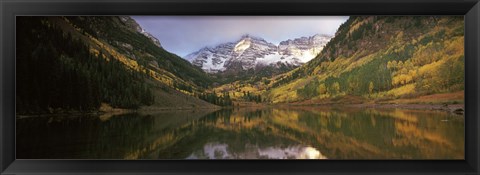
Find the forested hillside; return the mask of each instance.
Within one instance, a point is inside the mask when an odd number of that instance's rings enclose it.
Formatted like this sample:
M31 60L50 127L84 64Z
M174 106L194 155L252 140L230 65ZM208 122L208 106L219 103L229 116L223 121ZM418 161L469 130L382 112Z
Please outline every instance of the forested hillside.
M376 101L389 100L401 98L413 98L433 94L461 92L464 88L464 24L463 17L411 16L407 17L389 16L365 16L357 17L353 16L340 26L334 37L317 57L301 67L273 79L268 86L269 90L264 93L272 103L297 102L308 100L336 99L353 96ZM463 102L463 92L460 98L455 102Z
M17 68L17 112L22 113L49 113L75 111L97 111L102 106L133 109L145 108L153 110L170 108L204 108L235 105L239 103L300 103L304 104L333 103L463 103L464 75L464 26L463 17L415 16L352 16L339 27L335 35L315 58L303 65L283 74L271 75L275 70L268 69L232 73L221 76L210 75L187 61L163 49L159 40L145 31L131 17L84 17L17 17ZM286 71L291 69L278 66L279 70Z
M197 93L201 93L211 83L211 79L204 72L177 56L162 49L160 44L143 34L135 30L135 25L126 22L131 18L111 17L19 17L17 21L17 70L17 113L44 113L72 111L95 111L99 109L102 103L118 108L136 109L142 106L148 106L152 105L159 108L172 107L212 107L214 106L193 96Z

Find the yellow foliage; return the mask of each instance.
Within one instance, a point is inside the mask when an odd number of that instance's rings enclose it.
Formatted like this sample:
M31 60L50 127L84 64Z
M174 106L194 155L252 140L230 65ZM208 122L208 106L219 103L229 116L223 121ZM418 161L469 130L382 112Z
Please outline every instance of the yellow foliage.
M401 86L390 90L385 92L381 92L375 93L371 95L373 98L388 97L400 97L404 95L413 94L416 92L415 89L415 85L413 84L406 84L408 85Z
M327 89L324 83L320 84L320 85L318 89L318 93L321 94L325 94L327 91Z
M369 87L369 93L371 94L373 92L374 86L373 82L371 81L370 80Z
M455 37L455 38L451 40L447 40L444 45L445 45L445 47L444 52L448 55L463 55L464 53L464 37Z
M105 42L102 42L92 36L87 34L87 38L92 42L95 47L91 47L90 52L98 56L100 52L109 54L111 56L103 55L107 62L110 58L110 56L124 64L126 67L136 71L145 73L150 76L156 80L165 84L173 88L173 82L194 86L193 83L184 81L183 79L179 78L170 72L160 68L156 67L150 68L148 69L139 65L136 60L134 60L117 51L116 49ZM191 94L190 92L182 91L186 94Z
M369 17L367 19L359 21L361 20L359 20L355 21L355 24L351 25L353 26L349 28L351 29L347 32L351 35L354 31L355 31L361 26L366 23L371 22L373 20L373 16Z
M456 67L460 66L459 60L464 54L464 36L448 37L459 30L461 21L458 21L459 25L452 24L450 19L439 18L440 22L429 30L424 31L418 35L405 31L399 31L395 34L385 43L387 47L374 53L361 50L354 52L352 56L347 57L341 56L332 61L325 61L315 67L313 71L314 77L321 81L329 77L338 77L343 73L347 72L388 54L394 55L405 56L406 49L412 49L407 45L413 44L413 52L410 58L401 58L403 59L391 58L387 63L387 68L391 73L393 89L383 92L372 93L375 86L372 88L368 87L370 98L385 97L385 96L398 97L410 94L416 94L416 86L428 86L418 90L423 92L422 89L429 89L440 84L444 86L452 86L440 71L441 68L445 69L445 64L452 64L456 63ZM272 90L271 99L279 101L290 101L297 98L295 93L297 89L301 88L308 82L310 77L302 77L301 80L295 81ZM315 98L327 98L333 95L334 86L327 87L331 94L323 93L323 87L316 88L320 95ZM359 20L354 22L349 32L353 32L367 20ZM426 37L431 37L434 36L434 39L427 43L419 43ZM348 81L346 86L357 87L354 81ZM444 35L438 35L439 32L447 31ZM400 60L404 61L396 61L395 59Z
M442 61L436 61L429 64L427 64L419 68L418 71L419 76L423 78L432 77L434 74L436 69L437 70L438 70L440 65L444 62Z
M396 86L397 85L404 85L409 83L412 82L413 78L414 77L412 77L408 74L401 74L399 75L398 75L392 78L392 85Z
M336 94L337 93L340 91L340 84L337 82L336 82L332 84L332 88Z

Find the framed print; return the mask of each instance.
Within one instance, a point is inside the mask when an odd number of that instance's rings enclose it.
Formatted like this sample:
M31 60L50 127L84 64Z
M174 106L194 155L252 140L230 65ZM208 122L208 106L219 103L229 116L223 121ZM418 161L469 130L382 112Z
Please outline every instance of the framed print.
M479 5L477 1L336 1L205 1L187 1L65 1L2 1L1 90L1 174L101 173L162 174L207 174L216 173L237 174L320 173L343 174L369 173L414 174L478 174L479 165L478 138L478 111Z

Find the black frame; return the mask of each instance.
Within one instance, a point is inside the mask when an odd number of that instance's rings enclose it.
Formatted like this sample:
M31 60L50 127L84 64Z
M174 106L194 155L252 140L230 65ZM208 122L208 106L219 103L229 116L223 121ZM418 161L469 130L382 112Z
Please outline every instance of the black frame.
M321 173L330 174L370 174L374 173L387 174L478 174L480 170L479 131L480 123L478 119L480 98L478 85L480 78L479 65L480 51L480 5L479 0L324 0L231 0L227 2L220 0L156 0L106 0L102 1L88 0L72 0L68 1L54 0L0 0L1 19L0 23L1 29L0 90L0 174L89 174L93 173L108 174L208 174L218 173L233 174L317 174ZM140 160L136 161L116 160L15 160L15 19L17 15L174 15L465 15L465 127L466 131L465 136L465 160L436 160L428 161L412 160L408 161L394 160L364 160L360 161L350 160L311 161L303 160L248 160L200 160L192 161L170 160Z

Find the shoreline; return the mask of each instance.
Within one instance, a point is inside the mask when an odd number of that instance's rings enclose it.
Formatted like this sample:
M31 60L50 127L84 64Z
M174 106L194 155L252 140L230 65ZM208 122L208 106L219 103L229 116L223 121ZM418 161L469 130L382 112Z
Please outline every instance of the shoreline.
M285 103L281 104L266 104L247 106L239 106L217 107L179 107L175 108L167 107L162 108L158 107L144 107L137 109L132 109L110 108L106 109L104 108L97 111L86 112L74 111L64 111L60 113L50 113L28 114L16 114L17 118L40 117L44 116L61 115L75 116L86 115L118 115L132 113L152 113L159 112L182 111L186 111L191 110L195 111L210 110L214 111L219 110L226 109L249 108L258 108L281 107L339 107L339 106L355 108L367 108L390 109L402 109L425 110L432 110L448 112L454 114L459 115L463 115L465 109L464 104L404 104L382 103L358 103L352 104L330 103L320 103L300 104L296 103L290 104Z
M430 110L441 111L450 113L458 115L464 115L464 104L399 104L377 103L360 103L352 104L330 103L323 103L321 104L285 104L273 105L271 106L292 107L337 107L341 106L343 107L358 108L362 108L385 109L401 109L422 110Z
M101 116L110 115L119 115L133 113L154 113L159 112L182 111L186 111L191 110L195 111L197 110L201 111L206 110L210 110L214 111L224 109L224 107L199 107L195 108L191 107L183 107L171 108L167 107L163 108L153 107L146 108L142 107L138 109L111 108L100 108L99 110L95 111L84 112L78 111L65 111L54 113L56 112L48 113L39 113L23 114L25 113L20 114L16 113L16 118L20 119L32 117L37 117L56 116L54 115L61 116L73 116L71 117L86 115L97 115Z

